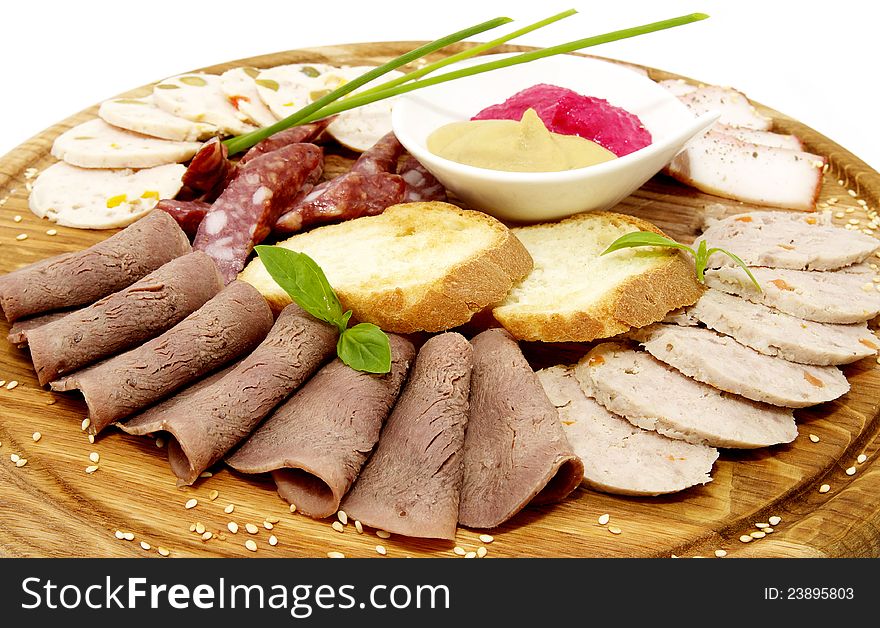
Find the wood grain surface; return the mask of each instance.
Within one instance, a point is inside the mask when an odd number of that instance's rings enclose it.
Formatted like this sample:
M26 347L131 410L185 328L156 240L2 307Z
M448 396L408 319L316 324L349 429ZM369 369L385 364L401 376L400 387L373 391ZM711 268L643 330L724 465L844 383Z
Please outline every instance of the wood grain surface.
M473 551L482 544L478 531L460 529L455 543L393 537L383 541L369 528L359 535L350 521L341 534L330 527L331 520L315 521L289 511L268 480L238 474L221 465L193 487L177 489L163 450L150 438L131 437L110 429L91 445L79 427L87 412L78 396L52 393L38 387L27 352L0 341L0 380L19 382L15 388L0 387L0 556L160 557L157 548L166 548L172 557L322 557L333 549L351 557L377 557L376 544L385 545L389 557L454 557L454 544ZM754 451L723 451L713 471L713 483L668 497L623 499L580 488L560 505L528 508L494 531L487 557L630 557L713 556L716 549L725 549L730 557L880 557L880 469L877 464L880 367L872 358L843 368L853 387L850 393L835 402L796 412L801 435L789 445ZM57 227L32 215L27 208L28 187L35 173L54 162L48 153L53 139L66 129L95 115L96 106L53 125L0 160L0 274L51 255L81 249L111 234ZM845 213L839 223L854 219L867 223L865 211L880 206L880 175L837 144L783 114L760 107L774 117L776 130L797 133L811 151L830 158L819 204ZM721 203L720 212L738 212L752 207L703 194L658 175L616 209L650 220L675 237L687 241L697 233L706 205ZM418 41L334 46L279 53L210 67L206 71L217 72L240 65L268 66L303 61L358 65L382 62L415 46ZM585 350L584 345L546 346L531 344L524 347L536 367L575 360ZM782 517L771 535L744 544L738 539L772 516ZM329 176L345 167L353 155L341 152L330 159ZM614 536L596 520L605 512L622 533ZM100 453L99 471L85 474L91 451ZM207 540L189 529L199 522L214 536ZM9 460L14 453L28 460L19 468ZM244 548L247 538L257 541L256 554ZM133 533L134 541L117 539L116 531ZM259 525L258 534L247 534L244 523ZM668 73L650 69L651 78L670 78ZM241 527L236 535L226 528L231 520ZM183 507L193 497L199 502L193 509ZM817 492L824 482L832 488L825 494ZM2 321L0 335L5 336L10 325ZM277 536L277 547L268 545L270 535ZM860 453L868 457L862 465L855 461ZM37 443L31 437L36 430L43 435ZM855 475L844 473L855 465Z

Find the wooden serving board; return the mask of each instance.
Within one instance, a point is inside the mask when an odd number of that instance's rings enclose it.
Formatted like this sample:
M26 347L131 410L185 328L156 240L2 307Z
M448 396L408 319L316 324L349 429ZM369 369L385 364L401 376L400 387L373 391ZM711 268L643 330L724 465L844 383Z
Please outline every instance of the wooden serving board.
M330 520L316 521L289 511L268 480L238 474L221 465L194 487L178 489L163 453L153 439L131 437L110 429L91 445L79 427L87 411L80 397L47 392L37 384L27 352L0 341L0 380L19 382L16 388L0 387L0 556L58 556L158 557L157 547L167 548L171 556L223 557L227 556L322 557L333 549L351 557L377 557L376 544L385 545L389 557L417 556L452 557L454 544L473 551L481 544L478 531L460 529L455 543L394 537L383 541L370 529L359 535L350 522L342 534L331 529ZM789 445L754 451L722 451L710 484L668 497L624 499L581 488L560 505L528 508L493 532L488 557L627 557L712 556L717 548L736 556L880 556L880 482L878 418L880 366L870 358L844 368L853 390L837 401L797 413L801 435ZM27 208L28 187L36 172L53 163L48 151L56 135L97 113L96 106L49 128L0 160L0 274L61 252L83 249L110 234L62 228L35 217ZM811 151L830 158L820 202L845 213L841 223L855 218L866 223L866 210L880 206L880 175L837 144L783 114L761 107L776 120L776 130L798 134ZM672 236L689 241L696 233L706 204L721 202L734 212L750 207L705 195L658 176L616 208L654 222ZM416 41L326 47L273 54L206 68L213 73L239 65L266 67L295 61L358 65L379 63L413 48ZM526 346L537 366L577 359L585 347ZM782 517L773 534L744 544L738 539L772 516ZM614 535L596 521L605 512L622 534ZM90 451L100 453L99 471L87 475ZM340 152L329 172L343 168L352 155ZM198 522L214 535L208 541L189 529ZM12 453L27 459L27 465L18 468L9 460ZM116 539L115 531L134 533L134 541ZM244 548L247 538L258 542L256 555ZM260 526L256 535L246 533L245 522ZM649 69L652 78L671 78L668 73ZM230 520L241 526L237 535L226 530ZM270 532L262 525L267 518L277 521ZM193 509L183 507L193 497L199 502ZM832 487L826 494L817 491L824 482ZM0 335L5 336L10 325L2 321ZM858 454L867 454L867 462L856 464ZM277 536L277 547L268 544L270 534ZM37 443L31 437L36 430L43 435ZM851 476L844 471L853 465L857 472Z

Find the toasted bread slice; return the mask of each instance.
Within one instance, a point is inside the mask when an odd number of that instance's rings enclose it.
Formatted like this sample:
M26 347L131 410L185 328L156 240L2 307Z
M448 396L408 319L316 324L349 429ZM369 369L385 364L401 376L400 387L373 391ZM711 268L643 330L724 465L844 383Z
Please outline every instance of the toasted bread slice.
M534 258L534 269L493 311L494 317L518 339L544 342L585 341L610 337L662 319L669 310L696 302L702 291L690 260L680 251L655 247L623 249L601 257L602 252L617 238L629 232L642 231L662 232L652 224L630 216L608 212L596 212L576 215L562 221L512 229Z
M373 323L390 332L440 331L466 323L477 312L502 300L514 284L521 280L532 268L532 260L522 243L500 221L480 212L463 210L446 202L400 204L390 207L378 216L364 217L298 234L280 243L283 247L305 253L320 265L339 298L344 309L351 309L356 320ZM292 300L267 273L261 261L255 258L241 274L239 278L254 285L277 312Z

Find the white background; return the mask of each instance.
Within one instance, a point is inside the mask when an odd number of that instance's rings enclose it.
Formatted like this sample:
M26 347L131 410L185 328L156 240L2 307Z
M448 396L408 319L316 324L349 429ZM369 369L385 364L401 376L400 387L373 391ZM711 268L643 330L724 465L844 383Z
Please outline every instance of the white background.
M516 28L574 6L580 13L516 41L525 45L547 46L625 27L698 11L710 13L710 20L595 48L589 52L670 70L707 82L735 86L756 100L796 118L833 139L880 171L880 48L880 9L873 0L800 1L764 0L629 0L525 2L486 0L433 2L374 0L319 2L252 0L150 0L134 3L118 1L47 2L22 1L2 3L0 39L3 77L0 156L52 124L84 108L123 91L176 73L239 58L309 46L372 41L429 40L492 17L506 15L515 19ZM504 27L475 39L483 41L500 35Z

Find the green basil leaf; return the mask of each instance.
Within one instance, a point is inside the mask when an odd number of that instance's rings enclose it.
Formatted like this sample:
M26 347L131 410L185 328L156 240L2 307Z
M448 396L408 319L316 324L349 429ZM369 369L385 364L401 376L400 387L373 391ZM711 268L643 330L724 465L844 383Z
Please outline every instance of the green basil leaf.
M342 309L338 299L320 267L308 255L277 246L257 245L255 249L270 276L283 288L297 304L314 317L339 327L343 317ZM345 327L340 327L341 332Z
M744 270L755 286L758 291L762 293L762 288L750 270L747 264L740 258L736 255L730 252L720 248L709 249L708 256L709 258L713 253L718 252L725 254Z
M659 234L652 232L645 232L641 231L626 234L614 241L601 255L625 248L648 246L657 246L662 247L675 248L695 254L691 248Z
M390 371L391 365L391 352L388 336L376 325L369 323L360 323L353 327L346 329L340 336L337 343L337 355L347 365L356 370L372 373L386 373Z

